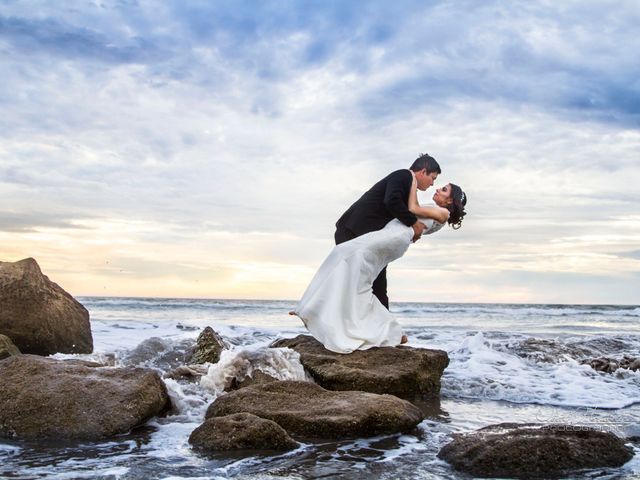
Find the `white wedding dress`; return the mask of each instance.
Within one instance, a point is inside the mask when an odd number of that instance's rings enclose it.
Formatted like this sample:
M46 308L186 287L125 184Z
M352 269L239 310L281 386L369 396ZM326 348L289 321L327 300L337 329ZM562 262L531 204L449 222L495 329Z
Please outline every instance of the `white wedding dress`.
M383 229L365 234L334 247L323 263L307 288L294 313L301 318L310 333L328 349L342 354L378 346L399 346L403 333L399 324L372 292L372 284L382 269L391 262L403 256L411 243L414 233L413 229L393 218ZM422 235L430 234L439 230L443 225L431 219L420 218L427 228Z

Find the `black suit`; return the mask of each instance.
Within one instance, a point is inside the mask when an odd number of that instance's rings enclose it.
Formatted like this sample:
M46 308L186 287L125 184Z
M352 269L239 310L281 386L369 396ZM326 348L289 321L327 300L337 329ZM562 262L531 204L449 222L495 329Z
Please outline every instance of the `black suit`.
M409 170L398 170L379 181L347 210L336 223L335 242L339 244L369 232L380 230L392 219L396 218L406 225L411 226L417 221L417 217L408 210L408 198L410 191L413 177ZM388 310L389 304L387 293L386 266L373 283L373 293Z

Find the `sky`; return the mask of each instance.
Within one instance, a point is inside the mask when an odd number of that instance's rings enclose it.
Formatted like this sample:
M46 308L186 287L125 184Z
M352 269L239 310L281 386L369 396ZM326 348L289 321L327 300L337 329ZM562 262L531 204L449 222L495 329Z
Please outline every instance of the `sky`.
M459 231L446 228L413 244L405 256L388 267L390 301L640 304L640 1L354 1L130 0L49 2L0 0L0 262L34 257L46 275L74 295L215 298L298 299L333 244L334 222L360 195L391 171L408 167L420 153L430 153L443 167L435 186L455 182L468 194L467 214ZM433 189L420 196L427 204Z

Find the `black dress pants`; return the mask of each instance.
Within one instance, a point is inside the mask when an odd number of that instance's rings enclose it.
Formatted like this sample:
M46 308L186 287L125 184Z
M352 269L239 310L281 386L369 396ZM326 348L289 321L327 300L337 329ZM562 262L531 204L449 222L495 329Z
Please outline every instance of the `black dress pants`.
M372 287L373 293L379 300L385 308L389 309L389 301L387 293L387 289L386 266L385 267L374 281ZM343 227L338 227L334 235L336 245L340 244L357 237L352 231Z

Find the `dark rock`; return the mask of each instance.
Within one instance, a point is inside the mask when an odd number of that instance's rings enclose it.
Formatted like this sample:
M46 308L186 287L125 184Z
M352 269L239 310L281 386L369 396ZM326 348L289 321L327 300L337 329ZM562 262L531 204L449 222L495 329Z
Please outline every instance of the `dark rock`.
M562 476L574 470L611 467L619 467L632 458L633 450L626 446L624 441L613 434L584 427L568 425L510 424L505 423L486 427L470 433L454 435L454 440L441 449L438 456L448 462L456 469L478 477L517 478L548 478Z
M35 259L28 258L17 262L0 262L0 333L7 335L22 352L43 355L58 353L92 353L93 345L88 311L68 293L42 273Z
M197 381L208 372L208 367L203 365L181 365L171 370L163 375L164 378L169 378L177 380L180 379L185 379Z
M194 350L188 363L192 364L215 363L219 361L222 350L229 348L228 344L223 340L221 336L210 327L206 327L199 335Z
M605 357L609 354L626 351L634 348L633 343L616 338L589 338L585 340L569 341L561 341L553 339L530 338L509 343L503 346L495 346L500 350L510 354L514 354L537 363L561 363L570 358L583 363L590 363L592 358Z
M506 353L514 353L519 356L538 363L557 363L562 358L568 356L584 354L582 350L565 344L553 339L528 338L517 342L513 345L509 345L509 351Z
M207 451L223 451L241 449L279 450L290 450L295 448L299 445L288 435L286 431L275 422L247 413L240 413L231 415L206 419L204 423L195 429L189 437L189 442L197 449Z
M193 346L193 340L187 339L175 342L157 337L150 337L143 341L121 359L122 364L129 366L138 366L156 368L163 370L173 369L185 364L190 355L190 350Z
M311 382L287 380L255 385L228 393L216 399L208 408L206 418L217 417L237 413L247 412L276 422L290 434L311 438L329 438L333 439L367 437L384 434L408 431L414 428L423 418L421 411L409 402L390 395L381 395L356 391L342 392L329 391Z
M169 408L170 404L165 385L156 372L138 368L100 368L30 355L19 355L3 360L0 364L0 436L28 439L43 438L74 439L100 439L127 432Z
M13 343L10 338L4 335L0 334L0 360L1 360L10 356L20 354L19 350Z
M637 358L626 355L624 355L622 359L615 359L606 357L602 357L588 360L583 360L580 364L588 364L595 370L607 373L613 373L619 369L624 369L636 371L640 368L640 358Z
M356 390L374 393L385 393L407 398L422 395L438 394L440 390L440 379L449 362L447 353L443 351L408 347L384 347L358 350L348 354L335 353L325 349L323 345L311 336L300 335L292 339L281 339L273 343L271 347L288 347L300 353L300 361L316 382L323 387L330 390Z
M254 385L267 383L280 380L274 377L259 370L254 370L251 374L246 376L242 381L238 381L237 377L233 377L231 384L225 391L237 390L243 388Z

